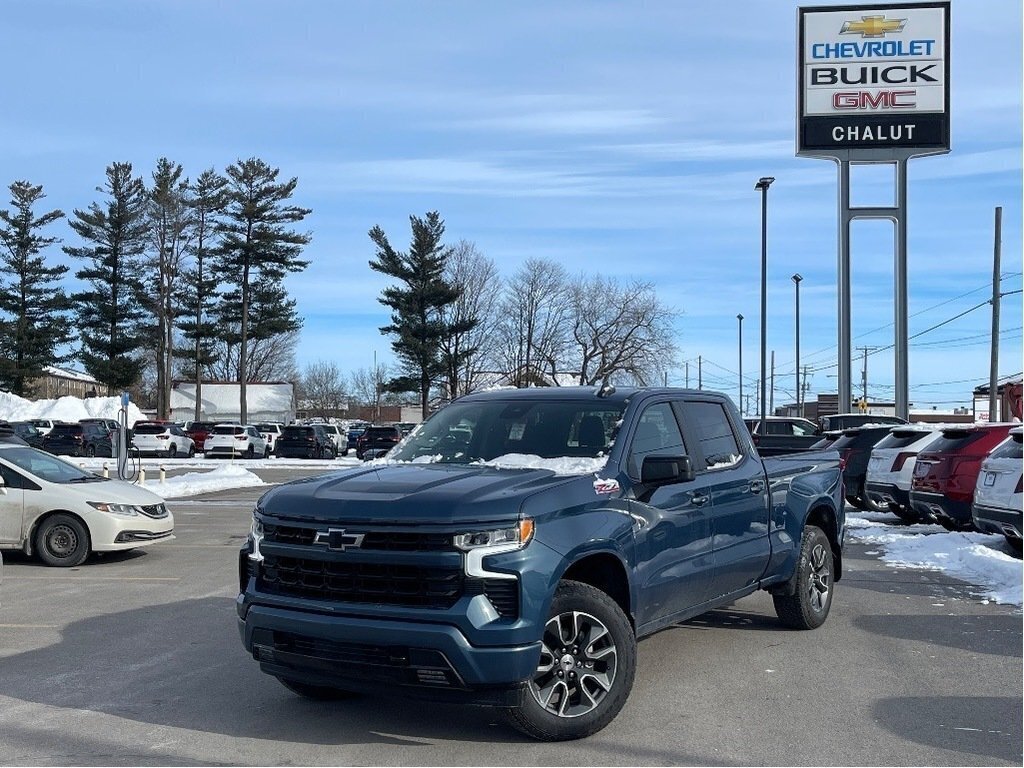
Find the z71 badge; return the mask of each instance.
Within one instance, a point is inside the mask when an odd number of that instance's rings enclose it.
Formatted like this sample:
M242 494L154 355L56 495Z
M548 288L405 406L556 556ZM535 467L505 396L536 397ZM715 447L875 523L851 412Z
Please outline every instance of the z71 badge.
M595 492L600 495L619 493L620 489L619 482L615 479L607 479L597 478L593 483Z

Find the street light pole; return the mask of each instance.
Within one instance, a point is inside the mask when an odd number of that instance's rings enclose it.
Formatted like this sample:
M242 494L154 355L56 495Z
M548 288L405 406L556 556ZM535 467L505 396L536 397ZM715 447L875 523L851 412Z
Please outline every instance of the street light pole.
M755 185L755 189L761 192L762 201L761 222L762 226L761 237L761 304L760 355L760 434L764 434L767 402L766 391L766 367L767 359L766 318L767 284L766 280L767 264L767 193L770 186L774 181L774 177L761 177Z
M738 345L739 367L739 400L738 404L741 411L741 417L743 414L743 365L742 342L742 323L744 318L742 314L737 314L738 324Z
M803 417L803 411L801 407L801 399L802 393L801 389L800 366L800 296L799 285L803 278L798 272L791 277L795 285L795 347L796 393L797 415Z

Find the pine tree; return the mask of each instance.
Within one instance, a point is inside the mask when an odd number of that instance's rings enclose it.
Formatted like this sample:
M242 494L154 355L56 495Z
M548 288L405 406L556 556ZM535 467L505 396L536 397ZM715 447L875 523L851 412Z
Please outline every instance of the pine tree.
M216 303L218 282L211 274L210 262L216 250L219 219L225 206L224 191L228 181L211 168L199 175L190 191L193 229L190 253L194 260L192 266L184 272L182 289L179 295L181 321L179 327L190 348L181 351L179 356L187 359L186 374L195 380L196 386L195 420L200 420L203 372L216 361L216 340L219 330L218 325L208 312Z
M456 301L460 295L460 289L448 283L444 278L449 250L440 243L446 227L436 211L427 213L425 219L410 215L412 238L409 253L396 252L391 246L384 231L377 225L368 234L377 247L376 259L368 263L372 269L401 281L402 287L390 286L383 290L378 301L392 309L391 324L380 328L382 333L396 335L391 347L402 363L404 374L391 380L387 386L391 391L419 391L422 415L426 419L431 385L447 371L441 351L442 341L455 331L462 333L476 325L476 319L462 320L453 325L445 322L440 310Z
M87 289L73 296L82 345L80 356L87 371L106 386L109 394L133 385L138 381L144 365L140 352L145 346L145 329L148 319L141 300L144 292L141 257L146 247L149 228L146 215L149 200L141 178L132 177L132 164L115 162L106 168L106 184L96 190L108 197L103 203L93 202L86 211L76 209L69 225L87 244L77 247L64 246L63 250L71 256L88 262L75 276L89 285Z
M68 270L67 266L46 267L42 253L47 247L59 242L59 238L42 236L40 230L64 216L63 211L55 210L36 216L32 208L45 197L42 186L35 186L26 181L16 181L10 185L12 211L0 210L0 384L19 396L26 396L30 382L41 374L46 366L65 361L71 356L59 356L57 349L71 340L66 314L70 307L70 300L58 284Z
M220 302L221 315L237 313L240 397L240 413L243 424L247 419L248 344L250 339L272 327L295 329L301 324L293 302L287 301L281 283L287 274L303 270L309 263L300 258L303 247L311 241L310 235L297 232L286 226L303 220L312 210L287 204L297 185L296 177L281 183L277 182L279 171L258 158L244 159L226 168L227 179L225 215L220 228L221 241L214 267L215 276L228 288ZM254 298L260 305L261 311L253 314Z
M153 186L149 193L148 217L151 256L147 261L147 284L151 290L145 303L153 314L155 323L151 330L155 341L156 377L156 403L158 418L167 419L170 414L170 396L174 347L174 335L178 311L182 266L192 232L192 208L189 203L189 179L182 179L183 167L165 158L160 158L152 175Z

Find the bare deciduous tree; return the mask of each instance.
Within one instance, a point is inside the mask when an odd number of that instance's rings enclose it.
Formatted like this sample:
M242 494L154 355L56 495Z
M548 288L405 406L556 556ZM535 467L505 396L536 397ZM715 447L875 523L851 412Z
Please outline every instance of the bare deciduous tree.
M446 263L445 280L462 291L454 303L441 308L442 321L448 328L464 328L469 320L475 320L476 324L468 330L449 334L441 340L440 346L445 367L447 398L452 399L471 392L488 360L495 356L497 329L499 325L502 283L496 264L478 251L473 243L463 240L452 247Z
M548 374L554 381L558 373L562 372L560 365L568 340L568 280L565 270L554 261L542 259L529 259L507 283L501 309L499 364L503 372L516 387L540 382L542 373Z
M348 399L344 377L336 364L328 361L317 361L306 366L301 381L301 391L308 410L311 414L324 417L337 415L339 411L344 410Z
M655 381L659 373L665 371L677 353L673 330L674 310L661 304L651 283L636 281L622 284L611 278L599 276L588 277L581 275L570 285L569 296L571 339L568 362L577 373L579 385L596 385L624 377L629 382L644 385Z
M249 340L247 357L246 382L298 381L299 377L296 361L296 352L300 334L298 330L263 338ZM239 344L218 339L215 348L216 361L208 370L215 381L239 381L240 375Z

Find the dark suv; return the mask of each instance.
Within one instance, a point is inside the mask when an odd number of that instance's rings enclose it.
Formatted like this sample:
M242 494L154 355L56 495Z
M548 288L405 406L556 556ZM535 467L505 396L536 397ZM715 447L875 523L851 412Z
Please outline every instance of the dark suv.
M9 426L13 433L23 440L32 447L41 449L42 445L43 435L34 425L27 421L11 422Z
M90 423L68 424L61 423L54 426L52 430L43 437L42 446L43 450L56 455L87 456L97 456L112 457L113 453L112 442L109 431L99 424Z
M399 427L393 425L389 426L371 426L357 439L356 454L359 459L370 459L382 456L401 441L402 435Z
M1012 424L994 424L990 425L966 425L942 429L942 435L918 455L911 486L910 499L912 509L924 519L933 519L950 530L969 529L973 527L971 506L982 462L995 447L1007 437Z
M877 511L881 509L869 496L866 489L867 471L872 448L891 432L892 425L846 428L834 443L829 444L828 449L836 451L840 454L846 500L858 509Z
M333 459L337 456L334 443L322 425L314 425L298 426L294 425L286 427L276 441L275 452L278 457L286 458Z

